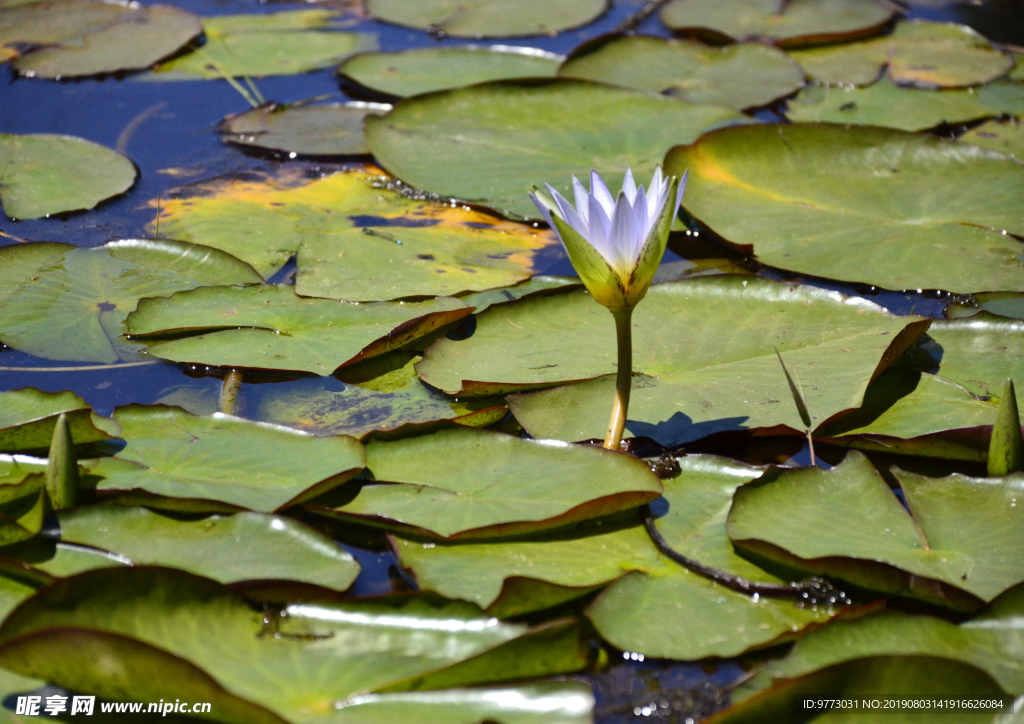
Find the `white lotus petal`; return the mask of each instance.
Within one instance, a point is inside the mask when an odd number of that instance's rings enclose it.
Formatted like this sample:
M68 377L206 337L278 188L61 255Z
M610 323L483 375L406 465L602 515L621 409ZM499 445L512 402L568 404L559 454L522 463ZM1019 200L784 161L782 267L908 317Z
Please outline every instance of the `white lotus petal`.
M592 170L591 175L591 198L596 198L608 218L610 218L615 208L615 201L603 180L596 171Z
M637 240L637 230L629 200L625 193L620 193L612 219L610 236L617 259L616 267L620 274L628 275L638 259L637 248L640 244Z
M589 232L588 225L584 223L575 209L559 192L549 186L549 189L555 202L558 206L559 212L563 220L569 225L586 239Z
M648 208L648 201L646 191L642 183L638 189L635 203L633 207L634 211L634 216L638 225L638 236L642 239L646 238L651 227L652 223Z
M680 180L677 192L677 197L675 203L675 214L677 214L681 204L681 200L683 196L688 178L688 168L684 173L683 177Z
M627 167L622 186L622 191L627 196L630 206L634 204L637 190L633 175L630 168Z
M555 229L554 223L552 222L550 210L547 204L542 201L538 194L536 195L530 191L528 194L538 209L544 217L550 228Z
M616 254L610 239L610 231L611 221L600 203L594 196L589 196L589 237L587 237L591 244L609 264L616 265Z
M577 211L581 218L589 225L589 193L584 185L573 174L572 181Z

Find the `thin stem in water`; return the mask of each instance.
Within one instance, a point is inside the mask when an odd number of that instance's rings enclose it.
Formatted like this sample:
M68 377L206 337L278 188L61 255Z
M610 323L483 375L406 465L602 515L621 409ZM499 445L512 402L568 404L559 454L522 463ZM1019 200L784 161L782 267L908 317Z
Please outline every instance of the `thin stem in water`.
M234 415L236 408L238 395L243 378L241 372L233 370L227 374L223 380L219 398L219 411L228 415Z
M633 307L613 310L612 311L616 326L618 361L615 397L607 434L604 443L605 448L613 450L619 449L626 422L631 388L632 365L631 318Z
M777 598L795 598L809 604L825 603L832 604L848 604L852 603L843 591L837 591L830 582L819 577L812 577L803 581L787 584L783 584L749 581L739 576L707 566L697 561L684 556L672 548L655 526L653 515L649 506L644 509L643 518L644 527L658 551L674 562L695 573L711 580L731 590L748 595L754 595Z

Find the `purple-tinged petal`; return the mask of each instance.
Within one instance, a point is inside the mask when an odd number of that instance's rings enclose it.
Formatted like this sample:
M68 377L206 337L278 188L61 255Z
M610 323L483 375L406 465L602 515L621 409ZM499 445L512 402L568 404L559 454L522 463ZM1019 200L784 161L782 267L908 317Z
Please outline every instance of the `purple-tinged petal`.
M622 191L628 198L630 205L634 205L635 201L637 189L631 169L628 166L624 176L622 187Z
M608 263L614 265L616 261L616 255L610 240L610 232L611 220L600 203L594 196L589 196L589 229L590 233L587 239Z
M564 221L570 225L578 233L586 239L589 235L589 231L588 224L585 223L572 205L557 190L551 189L554 200Z
M583 220L589 224L589 193L584 185L573 174L572 179L577 212Z
M603 209L607 218L610 218L615 208L615 201L603 180L597 172L592 169L591 176L591 198L595 198Z
M611 230L610 234L612 245L616 252L617 259L616 268L619 273L625 276L629 274L637 259L639 242L632 208L625 193L620 193L616 207L611 222Z
M645 239L653 222L648 209L648 201L646 191L643 185L640 185L638 189L635 202L633 206L634 214L638 227L638 238Z
M678 212L688 179L688 168L684 173L683 177L680 180L677 193L677 197L675 203L675 213L679 213Z
M551 212L547 204L539 198L539 194L535 194L532 192L528 192L529 196L543 216L549 227L558 233L555 225L552 220Z

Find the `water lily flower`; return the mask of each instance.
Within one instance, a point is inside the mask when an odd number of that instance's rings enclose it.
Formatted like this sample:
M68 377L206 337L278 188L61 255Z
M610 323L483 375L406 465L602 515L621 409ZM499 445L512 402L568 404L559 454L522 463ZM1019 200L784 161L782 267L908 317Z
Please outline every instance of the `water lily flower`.
M635 306L645 295L663 256L672 222L678 211L687 180L664 176L658 166L648 190L636 186L631 170L627 169L618 198L614 198L598 173L592 170L590 193L576 177L572 177L576 206L569 203L557 190L548 184L549 197L535 187L531 197L552 228L556 230L576 271L595 300L611 310Z
M575 269L593 298L612 312L616 323L618 347L618 369L615 401L604 446L618 450L625 424L631 381L631 315L634 308L645 296L664 253L672 223L679 209L687 178L665 177L658 166L648 189L636 185L631 170L627 169L618 197L614 198L599 174L592 170L590 191L573 175L572 180L576 202L575 207L548 184L549 197L535 187L531 198L561 240Z

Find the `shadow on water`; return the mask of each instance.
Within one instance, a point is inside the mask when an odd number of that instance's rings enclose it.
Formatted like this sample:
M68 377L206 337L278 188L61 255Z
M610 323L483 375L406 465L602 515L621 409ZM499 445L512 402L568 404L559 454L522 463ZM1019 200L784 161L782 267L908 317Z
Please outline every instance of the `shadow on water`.
M695 441L717 433L730 432L740 432L750 429L744 424L750 417L741 416L711 420L695 423L692 418L684 413L677 411L667 420L653 424L634 420L627 420L627 429L634 435L652 438L668 448Z

